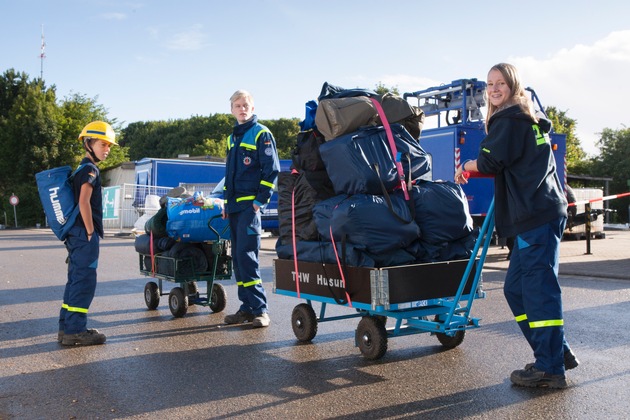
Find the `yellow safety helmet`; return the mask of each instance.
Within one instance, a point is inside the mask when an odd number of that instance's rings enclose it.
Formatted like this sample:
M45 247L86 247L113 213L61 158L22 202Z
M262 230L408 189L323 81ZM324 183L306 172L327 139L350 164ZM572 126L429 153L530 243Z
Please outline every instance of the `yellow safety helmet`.
M113 145L117 145L115 138L115 133L111 125L105 122L101 121L95 121L87 124L83 129L79 136L79 140L83 140L85 138L96 138L107 142Z

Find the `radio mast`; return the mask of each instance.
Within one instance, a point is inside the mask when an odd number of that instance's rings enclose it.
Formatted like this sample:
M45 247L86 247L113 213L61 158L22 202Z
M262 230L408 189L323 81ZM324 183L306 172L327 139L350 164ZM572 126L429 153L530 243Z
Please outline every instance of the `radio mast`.
M42 23L41 28L41 40L40 61L40 77L43 82L43 66L45 57L45 45L44 30L44 26Z

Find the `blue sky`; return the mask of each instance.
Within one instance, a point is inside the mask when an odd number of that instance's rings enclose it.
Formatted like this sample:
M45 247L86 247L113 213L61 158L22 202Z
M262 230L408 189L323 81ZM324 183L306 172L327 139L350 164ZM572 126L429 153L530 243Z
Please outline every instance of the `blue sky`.
M304 103L317 97L324 81L345 87L373 88L379 83L397 87L401 93L415 91L464 78L485 79L488 69L497 62L507 61L517 65L526 84L534 88L545 106L553 105L578 121L577 133L585 150L596 155L595 141L603 128L620 129L629 125L630 88L627 81L630 70L630 1L523 1L319 0L168 1L76 0L0 0L0 72L12 68L38 78L41 70L40 49L42 24L46 42L43 75L47 85L55 85L60 98L74 92L95 98L123 125L138 121L178 119L192 116L229 112L229 97L236 89L247 89L254 95L259 118L304 117Z

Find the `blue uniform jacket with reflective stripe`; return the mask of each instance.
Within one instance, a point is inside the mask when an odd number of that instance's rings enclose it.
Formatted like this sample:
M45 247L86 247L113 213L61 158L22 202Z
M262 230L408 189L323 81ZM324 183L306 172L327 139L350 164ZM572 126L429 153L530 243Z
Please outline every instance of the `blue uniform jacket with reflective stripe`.
M238 124L234 127L233 134L228 137L227 144L226 172L224 190L224 197L227 214L241 211L256 202L259 206L268 203L272 194L280 168L278 155L275 140L269 129L258 122L257 116L255 114L251 120L243 124Z
M477 164L478 170L482 173L495 175L495 217L497 234L502 237L511 237L563 216L567 215L567 203L562 186L556 171L556 165L548 135L551 127L550 121L543 117L536 123L515 105L492 115L488 124L488 135L481 143Z

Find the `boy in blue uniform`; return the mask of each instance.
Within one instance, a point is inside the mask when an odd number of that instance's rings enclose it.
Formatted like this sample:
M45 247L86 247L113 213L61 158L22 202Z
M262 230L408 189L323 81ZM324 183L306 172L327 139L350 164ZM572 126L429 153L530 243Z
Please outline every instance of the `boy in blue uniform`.
M58 342L65 346L105 344L106 336L95 329L87 329L87 313L94 296L96 287L100 237L103 238L101 179L97 163L107 158L112 145L116 145L114 130L109 124L101 121L95 121L86 125L79 136L86 151L85 156L81 162L82 167L73 177L73 185L75 200L79 204L80 213L65 242L68 253L68 277L59 318Z
M266 294L260 277L259 262L259 252L261 241L261 207L269 202L280 168L275 140L269 129L258 122L257 116L253 114L254 102L251 94L240 89L230 97L232 115L236 117L237 123L227 141L227 150L223 218L229 218L231 237L233 269L238 288L238 297L242 304L236 313L225 317L224 322L228 324L239 324L251 321L253 328L267 327L270 323Z

